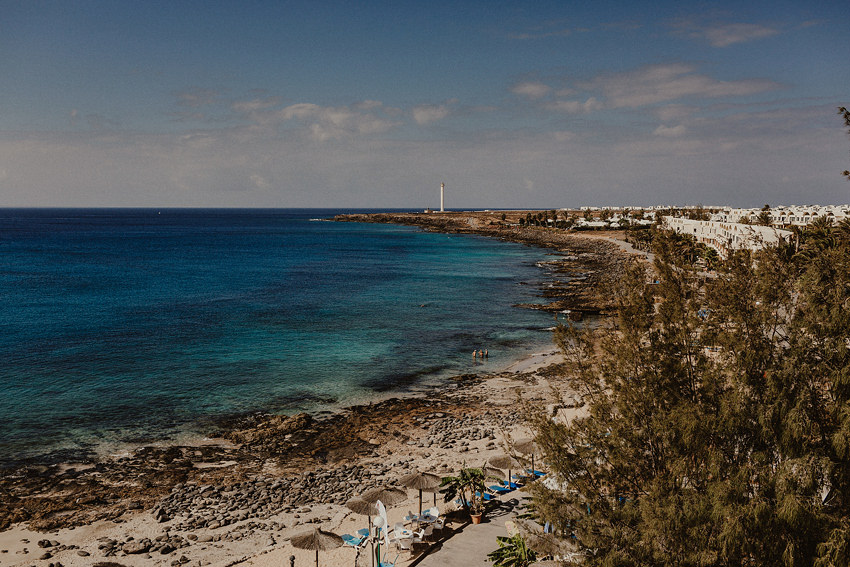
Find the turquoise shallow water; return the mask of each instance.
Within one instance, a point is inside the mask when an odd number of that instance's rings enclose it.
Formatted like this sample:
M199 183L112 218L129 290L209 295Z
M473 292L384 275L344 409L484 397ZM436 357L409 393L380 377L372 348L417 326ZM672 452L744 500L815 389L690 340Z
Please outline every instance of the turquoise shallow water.
M546 257L546 251L478 237L426 233L412 227L315 221L337 212L324 210L34 210L0 209L0 371L0 463L9 464L24 458L68 459L109 444L148 442L189 432L202 433L218 418L255 411L288 412L338 407L457 373L494 369L550 343L550 316L511 305L535 300L536 285L545 275L535 264ZM471 351L483 347L491 352L487 364L472 364Z

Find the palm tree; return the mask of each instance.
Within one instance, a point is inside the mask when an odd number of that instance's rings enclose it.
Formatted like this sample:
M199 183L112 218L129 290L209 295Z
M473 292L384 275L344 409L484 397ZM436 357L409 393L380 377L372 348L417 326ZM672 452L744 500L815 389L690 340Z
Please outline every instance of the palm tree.
M457 476L449 476L442 479L441 486L443 487L440 491L444 498L445 503L453 500L457 497L460 497L463 507L474 514L480 514L483 510L483 494L486 489L485 482L486 477L482 468L470 468L466 467L461 469Z

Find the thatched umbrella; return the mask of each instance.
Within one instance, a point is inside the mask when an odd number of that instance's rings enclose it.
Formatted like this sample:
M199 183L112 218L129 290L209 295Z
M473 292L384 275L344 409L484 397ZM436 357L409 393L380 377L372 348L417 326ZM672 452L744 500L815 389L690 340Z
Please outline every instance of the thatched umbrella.
M538 450L538 446L532 438L523 438L515 441L513 444L515 450L524 455L531 454L531 469L535 472L534 459L534 455ZM533 471L532 475L537 476Z
M422 515L422 492L427 491L434 492L436 497L437 490L440 485L442 480L439 476L429 473L413 472L401 478L400 483L408 488L414 489L418 490L419 504L419 514Z
M401 503L407 499L407 494L401 489L393 487L379 487L366 491L360 497L367 502L374 504L379 500L386 506L392 506Z
M377 508L375 503L369 502L359 497L354 497L345 502L346 507L357 514L363 515L367 515L370 526L371 524L371 516L377 514Z
M490 466L485 464L482 468L483 474L484 472L485 477L501 478L503 474L503 470Z
M344 545L341 537L333 533L324 531L316 527L307 531L293 536L290 541L293 546L299 549L312 550L316 550L316 567L319 565L318 557L319 551L327 551Z
M364 501L374 505L380 500L386 506L390 506L401 503L407 499L407 494L401 489L393 487L378 487L369 490L363 493L360 498ZM377 514L377 507L374 513ZM374 552L372 556L374 560Z
M487 464L495 468L508 471L507 480L508 478L508 485L509 489L512 485L511 480L511 469L516 468L521 466L519 462L511 456L506 454L501 454L488 458Z
M376 515L378 512L376 504L372 502L368 502L360 497L354 497L345 502L346 507L357 514L363 515L367 515L368 521L368 527L370 534L372 525L371 516ZM372 565L374 565L374 554L372 554Z

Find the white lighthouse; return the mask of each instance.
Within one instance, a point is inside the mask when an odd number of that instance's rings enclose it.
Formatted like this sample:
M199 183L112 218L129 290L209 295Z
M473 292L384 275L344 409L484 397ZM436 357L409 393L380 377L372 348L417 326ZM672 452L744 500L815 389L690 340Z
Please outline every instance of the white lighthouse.
M440 212L444 212L444 190L445 184L441 182L440 197Z

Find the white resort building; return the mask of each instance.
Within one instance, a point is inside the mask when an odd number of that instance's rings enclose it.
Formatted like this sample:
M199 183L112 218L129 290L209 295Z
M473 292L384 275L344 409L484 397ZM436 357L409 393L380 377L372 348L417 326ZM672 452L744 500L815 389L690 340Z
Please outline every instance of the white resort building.
M814 205L796 206L779 206L767 209L771 222L772 227L806 226L817 217L824 216L832 220L834 224L850 217L850 205L830 205L818 206ZM746 218L752 220L757 218L762 213L762 209L737 209L726 207L711 216L712 221L737 223Z
M743 224L734 222L708 221L701 221L669 216L664 216L663 220L664 226L678 233L691 235L699 242L716 249L721 255L725 255L726 251L744 249L756 250L769 246L775 246L784 241L788 243L792 242L793 232L766 226Z

